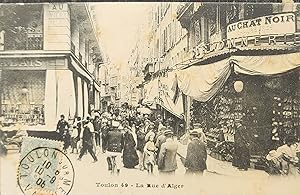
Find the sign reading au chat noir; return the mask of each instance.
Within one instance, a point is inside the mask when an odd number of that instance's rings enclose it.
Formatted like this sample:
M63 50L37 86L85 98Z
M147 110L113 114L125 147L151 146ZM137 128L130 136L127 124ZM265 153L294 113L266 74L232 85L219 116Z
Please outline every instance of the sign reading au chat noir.
M273 34L278 34L295 33L296 29L295 23L296 19L295 14L293 13L280 13L282 14L269 15L247 20L243 20L235 23L229 24L227 27L227 39L229 39L248 36L255 36Z

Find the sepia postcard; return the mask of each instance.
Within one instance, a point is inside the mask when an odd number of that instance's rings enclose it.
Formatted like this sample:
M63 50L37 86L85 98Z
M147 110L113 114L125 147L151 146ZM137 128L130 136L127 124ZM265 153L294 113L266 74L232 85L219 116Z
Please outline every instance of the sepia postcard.
M6 0L0 2L0 195L105 195L126 194L189 195L300 195L300 3L294 0L270 0L266 1L252 0L153 2L42 1L11 1Z

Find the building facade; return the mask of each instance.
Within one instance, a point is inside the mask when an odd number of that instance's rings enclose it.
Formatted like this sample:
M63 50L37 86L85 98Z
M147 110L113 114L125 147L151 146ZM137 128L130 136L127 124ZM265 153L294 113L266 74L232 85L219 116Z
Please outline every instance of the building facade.
M149 9L147 22L142 26L138 36L137 44L132 53L132 58L130 63L134 70L138 67L143 67L143 73L144 81L140 82L137 88L139 91L141 99L140 103L148 106L162 115L164 119L168 119L172 118L175 123L179 123L174 126L174 130L177 135L181 134L182 130L179 130L179 124L184 121L183 112L183 99L181 94L174 98L175 92L172 86L172 84L175 78L174 70L181 66L182 63L189 57L187 52L188 44L188 34L186 29L182 27L176 16L176 10L180 3L168 3L163 2L154 4Z
M186 108L191 111L191 122L201 124L213 146L221 132L225 133L226 142L234 142L235 128L235 123L240 120L248 130L245 136L250 145L250 151L252 155L260 155L283 144L286 137L291 136L299 137L299 113L298 108L299 88L299 47L299 5L293 2L272 4L268 3L261 4L260 3L243 3L218 4L204 3L182 3L177 12L177 17L183 27L188 30L188 51L191 55L190 59L185 65L185 69L177 72L178 87L186 95L192 99L192 105Z
M100 101L99 66L102 62L101 52L97 37L91 8L86 4L50 3L45 4L15 5L8 4L1 6L1 21L7 25L2 29L1 34L0 68L1 76L0 85L1 83L1 114L4 118L4 124L13 124L17 122L23 122L31 126L39 126L54 130L55 125L61 114L65 115L68 120L78 116L84 117L88 115L91 109L99 109Z

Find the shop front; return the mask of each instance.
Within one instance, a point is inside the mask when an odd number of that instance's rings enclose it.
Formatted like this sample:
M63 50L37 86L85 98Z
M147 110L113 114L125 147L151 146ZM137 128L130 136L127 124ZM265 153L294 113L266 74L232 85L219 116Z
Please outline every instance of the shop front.
M252 156L262 155L284 143L284 139L289 135L299 136L299 113L298 109L299 89L299 77L300 55L299 51L300 37L296 24L296 16L293 12L288 13L277 13L228 24L223 38L219 40L213 39L207 44L200 43L191 49L193 56L186 68L176 72L178 87L182 93L193 99L191 108L191 123L200 123L207 135L209 148L220 154L222 158L231 161L233 160L233 148L236 136L236 123L240 121L247 130L243 136L250 145L249 149Z
M47 127L47 129L53 129L61 113L67 117L70 116L74 116L76 107L75 102L75 88L73 78L73 72L67 68L67 58L62 56L60 57L27 57L3 58L0 60L1 76L1 113L4 119L3 123L8 126L20 122L30 126L33 128L37 126L40 127Z
M246 56L237 55L233 54L228 58L209 64L197 66L193 66L184 70L177 71L177 80L179 89L185 94L193 98L192 111L192 123L200 123L204 130L208 138L210 148L215 149L215 146L224 141L227 142L226 146L219 148L223 158L228 160L232 160L234 137L236 130L235 123L240 120L246 128L248 132L244 136L250 144L249 148L252 156L260 156L265 154L269 151L283 144L286 137L290 135L299 137L299 89L299 79L300 53L287 53L279 55L268 55ZM260 51L263 54L267 51Z

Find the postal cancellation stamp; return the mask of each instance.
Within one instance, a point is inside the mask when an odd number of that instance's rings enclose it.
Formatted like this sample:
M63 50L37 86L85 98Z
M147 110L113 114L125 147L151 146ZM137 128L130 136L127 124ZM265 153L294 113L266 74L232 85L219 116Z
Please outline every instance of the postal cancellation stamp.
M38 146L30 149L30 151L25 150L26 146L22 146L21 159L18 168L18 174L17 178L18 184L22 192L27 195L27 194L46 195L52 194L59 195L67 195L71 190L73 186L74 180L75 175L73 166L69 158L61 151L59 145L61 144L50 140L35 138L29 138L32 142L33 146L37 141L38 145L44 144L41 142L45 142L49 141L48 146ZM25 145L29 143L25 141ZM27 152L26 154L22 153L25 151Z

